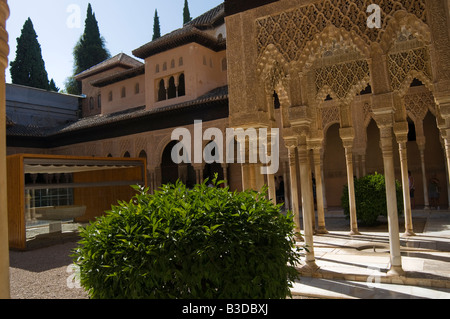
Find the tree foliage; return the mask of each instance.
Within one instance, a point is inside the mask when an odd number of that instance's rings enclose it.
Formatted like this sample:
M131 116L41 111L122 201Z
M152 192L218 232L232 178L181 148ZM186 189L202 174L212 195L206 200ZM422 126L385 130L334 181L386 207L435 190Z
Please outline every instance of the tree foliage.
M98 23L95 14L93 12L91 4L88 4L87 14L85 22L85 27L84 32L75 46L73 51L74 63L74 75L66 80L66 92L73 94L81 94L81 85L75 81L74 76L102 62L111 57L109 52L106 47L105 40L100 33Z
M359 179L354 180L355 197L357 217L362 224L366 226L372 226L376 225L378 216L387 216L387 206L385 180L384 175L376 173L374 174L368 175ZM350 216L348 186L344 186L343 193L341 199L341 203L344 210L344 214L348 217ZM396 180L396 189L398 213L403 214L403 206L402 187L400 183Z
M16 56L15 60L10 63L11 68L10 68L12 83L22 85L48 90L49 86L48 74L45 68L45 63L42 57L41 47L37 39L38 37L36 33L32 22L29 17L24 24L21 35L17 40Z
M155 10L154 20L153 29L153 34L152 41L153 41L161 37L161 33L160 24L159 18L157 10Z
M191 21L192 19L189 8L188 2L189 1L185 0L183 11L183 24L185 24Z
M165 185L153 195L148 194L148 189L134 188L139 192L130 202L121 202L104 216L82 230L80 244L74 255L74 260L80 267L81 284L90 294L91 298L110 299L174 299L251 299L286 298L290 293L290 287L298 275L293 265L299 261L299 249L293 249L294 224L292 215L280 214L280 208L267 199L267 189L260 193L254 191L232 192L214 181L214 187L208 187L205 182L190 189L181 183Z

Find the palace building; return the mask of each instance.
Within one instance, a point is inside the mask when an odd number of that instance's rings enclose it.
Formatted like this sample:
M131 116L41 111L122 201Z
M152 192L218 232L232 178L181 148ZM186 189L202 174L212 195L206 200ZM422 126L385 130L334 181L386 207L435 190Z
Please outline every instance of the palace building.
M144 158L146 163L146 181L151 190L178 179L191 185L217 174L226 181L232 190L257 189L268 183L271 197L275 197L275 178L284 177L285 207L295 212L298 230L305 234L305 241L311 245L313 231L326 232L324 213L328 207L339 207L344 186L348 185L351 216L349 231L358 234L353 178L376 172L386 175L389 221L398 224L396 214L395 180L400 181L404 187L406 233L413 234L408 179L408 170L415 179L415 206L430 207L429 180L436 176L440 182L440 207L448 207L449 201L450 57L450 5L448 0L272 0L254 1L227 0L221 4L174 31L133 51L135 57L119 54L77 75L76 79L82 83L83 97L79 97L79 118L59 125L33 125L16 121L10 115L7 130L8 155L23 154L102 158ZM225 134L226 128L277 128L280 132L279 171L272 175L263 175L260 171L261 163L173 163L170 152L176 143L171 135L176 128L185 127L193 133L195 120L203 122L203 129L218 128ZM401 265L398 249L398 225L392 229L392 268L400 271ZM223 145L223 153L227 147L248 150L251 141L242 146L234 140L232 145ZM308 255L309 266L314 267L314 249ZM14 114L15 103L7 104L7 114ZM317 212L314 207L312 176L314 176ZM369 25L371 14L379 26ZM203 148L214 140L203 140ZM300 225L299 217L302 213L304 225Z

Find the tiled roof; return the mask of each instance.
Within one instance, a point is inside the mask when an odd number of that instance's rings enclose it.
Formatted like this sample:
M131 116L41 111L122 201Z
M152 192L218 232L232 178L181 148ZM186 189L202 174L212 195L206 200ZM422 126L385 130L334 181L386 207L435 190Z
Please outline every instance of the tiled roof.
M223 3L203 14L187 23L186 25L189 25L194 26L198 28L207 27L212 27L214 26L216 22L221 21L224 17L225 13L224 8L224 3Z
M143 63L143 65L124 71L120 71L91 82L90 84L95 87L103 87L107 85L121 81L138 76L139 75L145 74L145 66Z
M224 15L224 5L222 4L187 23L181 28L167 34L153 41L148 43L133 51L133 54L137 57L144 59L148 57L188 43L195 42L205 46L215 51L220 51L226 49L226 43L224 40L220 40L202 31L205 29L214 27L215 23L222 21L223 23Z
M57 128L46 128L18 126L9 127L7 130L7 136L26 137L47 137L65 133L76 132L76 131L120 122L132 119L136 119L166 112L184 110L209 103L219 101L224 101L228 99L228 86L224 86L215 89L194 100L172 105L149 110L146 110L144 106L139 107L111 114L103 115L97 115L81 119L76 122Z
M96 65L86 70L75 76L76 80L80 80L87 77L105 70L113 68L117 66L121 66L129 69L138 67L143 65L143 63L135 59L124 53L120 53L115 56Z

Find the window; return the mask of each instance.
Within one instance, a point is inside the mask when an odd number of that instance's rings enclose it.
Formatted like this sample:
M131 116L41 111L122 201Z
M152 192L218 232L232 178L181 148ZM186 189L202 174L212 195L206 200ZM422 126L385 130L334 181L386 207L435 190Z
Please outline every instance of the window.
M94 108L94 98L92 97L90 97L89 102L89 106L92 111Z
M113 99L113 93L111 90L108 95L108 101L110 101L110 103Z
M227 71L227 60L228 59L224 58L222 60L222 71Z
M155 68L155 73L159 73L160 71L160 67L158 63Z
M171 61L171 68L175 68L175 61L173 58Z
M121 92L121 97L124 98L126 97L126 88L124 87L122 87Z
M207 65L207 61L206 56L203 56L203 65Z
M275 109L279 109L281 105L278 94L275 91L273 96L274 100L274 107Z
M158 101L161 101L166 100L166 92L164 80L162 80L164 79L160 80L159 84L158 97Z
M183 57L180 57L179 60L179 66L183 66Z
M123 157L126 158L130 158L131 157L129 152L127 151L125 152Z
M166 71L167 69L167 64L165 61L163 64L163 71Z
M169 99L176 98L177 96L177 90L175 85L175 81L174 77L171 77L169 80L168 97Z
M135 94L139 94L140 92L140 84L138 83L136 83L135 88Z
M178 94L179 97L184 96L185 96L186 92L185 91L185 78L184 74L181 74L179 77Z

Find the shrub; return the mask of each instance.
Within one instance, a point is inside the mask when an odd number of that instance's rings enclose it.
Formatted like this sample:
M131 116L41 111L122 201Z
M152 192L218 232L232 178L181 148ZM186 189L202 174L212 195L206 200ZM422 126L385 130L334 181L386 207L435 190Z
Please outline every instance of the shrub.
M355 193L356 209L358 221L360 221L362 225L368 226L372 226L376 225L378 216L387 216L387 207L385 183L385 179L384 175L376 173L371 175L370 175L354 180ZM344 213L348 219L350 215L349 205L348 186L345 185L341 199L341 203L344 210ZM397 206L399 215L403 213L403 201L402 188L400 183L396 181Z
M214 187L207 187L206 182L191 189L179 182L174 185L165 185L153 195L148 194L148 189L135 188L139 193L129 202L120 202L111 210L81 231L81 240L73 256L74 260L80 267L81 284L89 293L91 298L124 299L154 298L159 299L174 298L203 299L284 298L290 295L290 287L298 274L293 265L299 261L299 249L295 250L293 245L294 225L292 215L280 215L280 206L275 206L261 193L251 191L231 193L228 188L221 188L214 179Z

